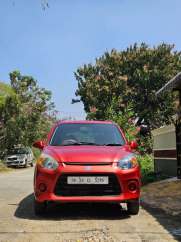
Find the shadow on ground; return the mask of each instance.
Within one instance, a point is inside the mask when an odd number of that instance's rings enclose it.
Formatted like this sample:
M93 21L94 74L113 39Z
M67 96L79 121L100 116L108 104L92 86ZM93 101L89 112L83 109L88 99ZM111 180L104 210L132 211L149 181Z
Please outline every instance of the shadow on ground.
M90 219L88 220L96 219L113 220L122 219L126 219L130 218L126 211L116 204L88 203L78 203L70 204L72 203L62 204L54 204L52 203L48 205L48 208L45 214L45 215L40 217L35 215L33 209L33 194L31 194L26 197L19 203L14 215L18 218L24 219L37 220L73 220Z
M27 196L19 203L14 215L18 218L24 219L35 220L50 220L54 221L67 220L85 220L83 219L92 220L118 220L118 219L122 220L131 218L125 209L120 209L120 206L115 204L109 204L95 203L89 204L85 203L63 204L49 204L45 215L40 217L35 215L33 209L33 193ZM145 210L155 218L162 226L166 230L178 241L181 241L181 218L177 216L172 216L164 213L164 211L160 209L153 208L141 201L141 207Z
M30 168L34 168L29 165L27 167L21 166L9 166L6 168L10 168L12 170L25 170Z
M153 208L149 205L142 201L141 204L142 208L145 210L155 218L162 226L165 229L178 241L181 241L181 217L177 216L170 215L166 214L164 210L156 208Z

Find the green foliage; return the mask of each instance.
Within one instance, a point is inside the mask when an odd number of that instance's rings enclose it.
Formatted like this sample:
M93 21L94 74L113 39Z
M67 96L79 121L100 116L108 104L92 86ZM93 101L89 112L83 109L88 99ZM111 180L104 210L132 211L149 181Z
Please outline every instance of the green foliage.
M32 149L34 156L35 160L40 156L41 152L39 149L33 147Z
M152 156L150 155L144 155L142 156L138 156L138 160L141 168L141 171L142 183L145 184L149 182L151 182L155 181L156 177L154 173L154 161Z
M173 97L170 93L156 99L155 92L159 89L171 78L181 70L181 53L179 52L173 51L174 46L165 44L164 43L153 48L148 47L146 44L142 43L139 47L136 43L123 51L112 50L111 52L107 52L102 56L96 60L95 64L91 64L85 65L77 69L75 76L78 82L78 88L76 91L76 96L79 96L84 105L85 110L87 113L87 119L108 119L107 114L107 110L112 105L113 99L117 103L116 111L118 108L120 115L124 115L131 105L132 110L137 117L144 118L145 122L152 128L156 128L165 123L169 123L174 112L173 103Z
M138 159L138 161L140 165L141 171L141 180L143 185L147 184L148 183L163 180L168 178L168 176L163 174L156 174L154 171L154 160L152 155L147 155L149 154L140 156L139 154Z
M6 98L8 95L11 96L13 96L15 94L12 88L8 85L4 83L0 82L0 107L4 105Z
M33 77L29 76L23 76L19 71L15 71L10 74L11 87L6 88L13 91L5 93L3 102L1 102L0 111L0 123L1 127L0 138L0 143L1 151L12 148L14 145L21 144L25 146L31 146L33 142L37 139L43 139L46 135L52 124L56 119L56 113L54 107L54 105L51 101L51 93L47 90L38 86L37 81Z
M118 124L124 131L125 135L129 142L130 141L136 138L137 131L136 128L131 121L131 119L134 115L134 114L131 107L125 108L124 110L120 110L118 106L117 108L117 103L115 99L113 97L113 100L110 106L109 105L105 113L105 114L108 120L111 120Z
M138 160L141 167L142 173L142 175L147 174L154 171L153 157L150 155L146 155L142 156L138 156Z

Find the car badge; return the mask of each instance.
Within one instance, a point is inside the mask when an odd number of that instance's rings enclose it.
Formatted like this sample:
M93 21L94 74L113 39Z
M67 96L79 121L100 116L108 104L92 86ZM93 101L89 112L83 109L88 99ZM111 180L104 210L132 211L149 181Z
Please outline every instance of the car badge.
M91 169L91 166L85 166L85 170L88 171L92 170Z

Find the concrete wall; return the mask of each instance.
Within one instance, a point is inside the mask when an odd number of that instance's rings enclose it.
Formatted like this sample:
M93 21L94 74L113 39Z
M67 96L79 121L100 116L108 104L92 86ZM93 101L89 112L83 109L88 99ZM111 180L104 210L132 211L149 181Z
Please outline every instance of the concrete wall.
M156 129L152 131L153 139L153 148L154 158L155 168L155 172L160 172L169 176L176 176L177 172L177 167L176 148L176 141L175 126L173 125L168 125L170 126L165 126L158 129Z

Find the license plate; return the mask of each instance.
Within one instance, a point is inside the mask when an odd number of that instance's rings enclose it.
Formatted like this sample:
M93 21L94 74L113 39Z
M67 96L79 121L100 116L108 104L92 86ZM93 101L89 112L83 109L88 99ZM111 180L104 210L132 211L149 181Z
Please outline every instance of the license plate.
M67 184L108 184L109 182L108 176L94 176L96 177L90 176L68 176L67 179Z

